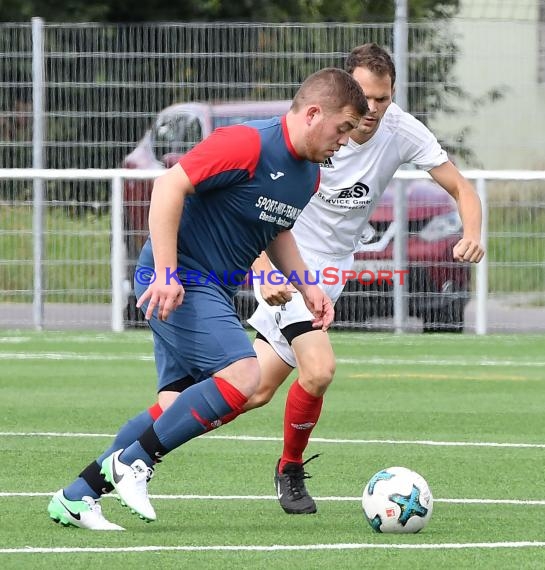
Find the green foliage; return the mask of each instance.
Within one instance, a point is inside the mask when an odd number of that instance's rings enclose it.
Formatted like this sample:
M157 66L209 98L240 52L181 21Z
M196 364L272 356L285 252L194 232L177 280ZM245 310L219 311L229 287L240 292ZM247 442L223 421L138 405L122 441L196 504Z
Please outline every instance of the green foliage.
M187 21L212 21L321 22L327 21L350 22L384 22L393 20L395 5L394 0L271 0L267 1L257 0L186 0L182 2L165 2L161 0L153 0L135 3L129 0L119 0L115 2L109 2L77 0L66 1L56 0L0 0L0 21L26 21L35 16L40 16L51 22L70 22L91 21L114 22ZM459 0L410 0L409 5L409 17L411 21L440 18L450 16L459 9Z
M184 2L165 2L161 0L151 0L135 3L129 0L120 0L113 2L74 0L67 1L57 0L0 0L0 21L26 21L35 16L40 16L51 22L72 22L91 21L114 22L189 21L216 21L317 22L331 21L348 22L381 22L390 21L394 18L395 4L393 0L271 0L267 1L257 0L184 0ZM409 5L409 17L411 21L449 17L459 9L459 0L410 0Z

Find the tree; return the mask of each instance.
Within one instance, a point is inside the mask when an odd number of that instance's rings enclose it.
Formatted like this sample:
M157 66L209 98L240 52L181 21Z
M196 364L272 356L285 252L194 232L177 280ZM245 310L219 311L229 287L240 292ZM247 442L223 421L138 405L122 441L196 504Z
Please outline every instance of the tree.
M0 0L0 21L26 21L33 16L40 16L51 22L99 21L125 23L159 21L232 21L301 22L335 21L342 22L379 22L392 21L395 7L393 0L239 0L184 0L184 2L166 2L162 0L150 0L136 3L131 0L119 0L115 2L75 0L66 1L56 0ZM409 17L413 21L443 17L454 14L458 9L460 0L410 0Z

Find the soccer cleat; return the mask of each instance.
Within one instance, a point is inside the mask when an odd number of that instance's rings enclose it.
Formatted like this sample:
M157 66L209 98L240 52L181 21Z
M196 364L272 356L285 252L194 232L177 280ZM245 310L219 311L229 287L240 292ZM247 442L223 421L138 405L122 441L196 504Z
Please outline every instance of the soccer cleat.
M103 515L98 501L88 496L84 496L81 500L71 501L64 496L63 489L60 489L52 498L48 506L48 512L50 517L54 522L59 523L65 526L74 526L80 528L92 530L101 530L112 531L125 530L124 528L107 520Z
M311 514L316 513L317 509L315 502L306 489L304 480L310 478L310 475L304 471L304 465L319 455L315 455L302 464L287 462L281 474L279 471L280 460L278 460L275 470L274 479L277 495L280 504L284 511L289 514Z
M123 506L128 506L131 511L147 522L156 521L156 514L149 500L147 490L147 483L152 476L153 470L146 465L145 462L140 459L135 460L131 465L126 464L119 460L119 456L123 450L119 450L104 459L102 463L101 472L107 481L113 485Z

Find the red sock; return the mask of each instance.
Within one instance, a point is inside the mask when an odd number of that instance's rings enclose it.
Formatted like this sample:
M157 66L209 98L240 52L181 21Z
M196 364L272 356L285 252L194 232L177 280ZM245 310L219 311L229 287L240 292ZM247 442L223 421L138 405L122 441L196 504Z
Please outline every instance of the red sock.
M152 419L155 421L162 415L163 411L159 403L155 403L154 405L147 409Z
M218 376L214 376L213 379L218 389L226 401L233 409L233 410L220 418L219 419L221 423L218 425L224 425L232 421L245 411L241 408L248 400L244 395L233 386L222 378Z
M278 471L282 472L286 463L290 462L299 463L303 463L303 453L307 446L311 433L319 418L322 406L323 396L315 397L304 390L297 379L290 388L287 397L284 420L284 447Z

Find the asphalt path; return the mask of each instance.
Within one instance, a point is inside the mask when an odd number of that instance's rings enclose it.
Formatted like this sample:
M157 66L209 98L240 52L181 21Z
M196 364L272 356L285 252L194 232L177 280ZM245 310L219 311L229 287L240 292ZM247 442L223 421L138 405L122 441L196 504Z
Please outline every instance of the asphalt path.
M490 334L497 333L545 333L545 305L530 298L522 296L495 297L488 300L487 329ZM44 330L92 330L103 331L111 329L111 309L109 305L51 303L44 306ZM20 329L25 330L34 329L32 305L20 303L0 303L0 328L6 330ZM465 318L465 333L475 333L476 311L475 301L471 301L466 307ZM390 318L370 322L370 330L392 330L394 324ZM423 328L419 319L409 318L407 332L418 332Z

